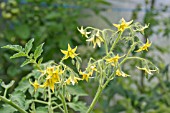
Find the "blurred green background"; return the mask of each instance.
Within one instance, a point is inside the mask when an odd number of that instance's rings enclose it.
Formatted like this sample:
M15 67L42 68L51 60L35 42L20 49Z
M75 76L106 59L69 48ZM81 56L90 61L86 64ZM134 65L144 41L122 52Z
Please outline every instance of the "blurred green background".
M128 78L124 78L118 77L111 82L103 93L103 94L95 109L95 113L118 113L122 112L129 113L170 113L170 89L169 91L170 83L169 77L170 51L170 8L169 10L170 0L142 0L138 1L134 0L64 0L1 0L0 9L0 47L9 44L17 44L24 45L29 39L34 38L35 40L35 47L45 41L43 56L44 54L44 62L51 60L59 61L62 56L60 49L66 49L68 43L72 46L78 46L78 52L84 61L83 62L84 65L90 56L97 58L102 55L103 49L101 48L94 49L86 43L85 38L77 31L77 27L84 26L94 26L102 29L107 28L114 29L111 23L117 23L123 16L127 21L132 20L141 22L142 24L146 24L150 23L150 27L145 32L145 36L138 36L145 41L148 37L152 42L152 46L149 51L149 52L141 54L141 56L149 59L155 63L160 70L160 74L155 74L146 79L144 73L135 71L134 68L140 62L129 62L125 66L124 70L132 76ZM16 59L12 60L8 58L13 54L11 51L0 49L0 77L3 81L8 82L12 80L16 80L14 88L11 91L18 85L18 82L32 70L32 66L27 66L20 68L20 65L24 59ZM95 94L95 90L89 90L97 87L96 84L91 82L81 84L83 89L92 96L82 99L89 103ZM118 51L122 52L121 47Z

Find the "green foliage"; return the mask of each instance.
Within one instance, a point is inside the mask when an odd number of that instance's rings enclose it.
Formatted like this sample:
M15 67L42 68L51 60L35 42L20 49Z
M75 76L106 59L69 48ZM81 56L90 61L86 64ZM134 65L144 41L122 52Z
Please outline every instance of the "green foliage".
M3 46L2 48L10 49L19 52L17 53L16 53L9 58L13 59L12 58L24 57L28 58L22 63L21 67L22 67L30 63L32 63L36 64L37 67L39 68L39 67L42 62L43 58L42 58L38 60L36 59L40 57L43 51L42 46L43 48L44 43L43 43L37 47L36 48L34 52L35 53L30 53L30 52L32 48L34 39L32 39L30 40L26 43L25 48L22 47L18 45L11 45Z
M169 24L170 24L168 15L165 16L167 17L162 16L166 13L167 10L160 10L167 6L161 5L159 10L155 5L156 0L144 0L148 2L144 5L148 8L145 8L146 12L142 21L142 23L149 23L149 29L146 29L142 38L146 43L146 38L153 39L153 40L151 49L147 52L143 52L140 56L144 57L148 59L156 64L160 70L159 74L157 73L153 74L153 76L148 76L148 79L145 79L145 74L142 70L140 73L134 72L133 66L139 65L143 65L143 64L136 61L130 62L129 61L128 65L124 66L125 72L132 74L130 75L135 75L128 78L129 79L124 80L121 78L117 78L109 84L104 93L104 95L108 95L107 96L103 96L104 99L100 101L100 105L96 110L100 109L101 111L109 113L116 113L120 112L135 113L139 112L150 113L165 113L169 111L169 109L168 109L170 105L168 101L170 97L169 86L169 65L168 60L162 57L163 55L168 54L169 56L169 46L167 46L167 47L160 43L155 45L154 40L157 40L158 43L163 37L165 41L166 39L165 37L169 38L169 32L166 30L169 29ZM141 20L141 12L139 11L143 11L142 7L145 7L141 4L139 4L133 12L132 17L133 20ZM124 50L120 48L119 52ZM137 54L134 52L132 52L132 54ZM123 43L121 47L124 46ZM135 47L135 49L137 48L139 47ZM156 53L156 55L154 54L152 53ZM141 76L136 76L139 75Z
M3 113L14 113L16 110L17 112L17 110L8 104L3 104L1 108L0 107L0 112Z
M87 108L85 103L80 101L78 102L68 103L68 106L73 109L73 110L79 112L77 111L84 113L89 109Z
M23 109L25 108L25 97L26 97L24 93L21 91L17 91L13 93L10 95L10 100L17 104L19 106Z
M21 0L2 0L0 3L0 8L2 12L2 16L0 19L0 40L1 38L0 44L0 48L8 43L17 44L24 46L30 39L35 38L35 47L36 47L43 42L47 43L44 47L48 54L44 57L44 61L47 61L51 59L58 61L61 56L59 50L65 48L68 42L72 45L79 45L82 39L77 38L78 34L76 27L80 25L78 22L79 19L88 17L89 15L83 13L84 10L88 9L99 14L96 15L100 15L100 12L104 9L99 7L100 4L109 5L109 3L104 0L97 0L93 1L89 0L73 1L67 0L63 1L53 0L39 1L29 0L25 0L26 4ZM9 55L10 57L12 53L7 50L2 50L0 53L0 75L6 75L4 76L0 76L2 78L8 83L11 79L15 79L17 84L20 79L19 75L24 75L28 73L32 68L29 66L23 68L19 71L15 68L24 60L14 60L12 63L8 58ZM33 62L28 59L26 59L22 66L23 66ZM18 56L26 56L21 52L10 58L20 57ZM6 69L7 70L12 70L18 73L7 73ZM27 56L29 51L29 50L25 46L25 52ZM21 51L22 47L18 47L16 51ZM42 58L40 58L39 63L42 62ZM32 45L27 44L30 46Z

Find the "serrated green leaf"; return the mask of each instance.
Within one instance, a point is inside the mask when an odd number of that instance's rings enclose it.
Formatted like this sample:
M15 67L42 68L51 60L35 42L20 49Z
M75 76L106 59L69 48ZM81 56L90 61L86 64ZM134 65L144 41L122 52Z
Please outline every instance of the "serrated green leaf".
M26 100L25 105L25 110L28 110L30 105L33 101L34 100Z
M24 79L20 81L19 84L15 89L15 91L19 91L26 92L31 85L32 84L30 84L28 79Z
M21 67L22 67L30 63L33 63L31 59L27 59L22 63Z
M10 100L19 106L23 109L25 109L25 97L26 97L22 91L17 91L13 93L10 95Z
M72 95L83 96L87 96L87 94L81 87L76 85L77 86L68 86L66 87L66 91L70 93Z
M1 108L0 109L0 113L14 113L16 110L17 112L17 110L8 104L3 104Z
M34 39L32 39L28 41L25 45L25 52L28 56L29 53L32 48L33 44L32 44L34 41Z
M38 60L38 65L40 65L42 63L43 59L43 57Z
M20 52L18 53L17 53L10 57L10 59L15 58L27 56L24 52Z
M48 108L44 107L37 107L36 109L36 113L48 113Z
M9 49L19 52L23 51L23 50L22 46L16 45L8 45L1 47L4 48Z
M86 104L86 103L80 101L78 102L72 103L68 103L68 106L74 110L75 111L80 111L80 113L84 113L87 112L88 107L87 109Z
M40 56L43 51L42 46L43 48L44 43L43 43L37 47L34 53L34 58L35 60Z
M3 81L1 84L1 86L7 89L11 87L11 85L12 87L15 82L13 79L9 84L6 85Z

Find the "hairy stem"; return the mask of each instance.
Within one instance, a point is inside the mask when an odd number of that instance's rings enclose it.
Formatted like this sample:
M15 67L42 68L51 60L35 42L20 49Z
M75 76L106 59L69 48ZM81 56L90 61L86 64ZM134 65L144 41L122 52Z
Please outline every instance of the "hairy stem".
M8 88L5 88L4 95L5 99L6 97L6 96Z
M59 92L59 96L61 97L62 105L63 103L64 113L68 113L68 111L65 99L64 97L65 93L64 90L65 92L65 87L63 87L63 91L61 95Z
M123 32L119 32L119 34L115 41L114 42L110 50L110 52L113 51L116 45L121 37L121 36Z
M51 94L50 87L48 87L48 109L50 113L53 113L53 110L51 104Z
M43 104L47 104L48 106L48 102L43 101L39 100L32 100L35 102Z
M0 100L1 100L10 105L16 109L21 113L27 113L27 112L14 103L10 100L2 96L0 96Z

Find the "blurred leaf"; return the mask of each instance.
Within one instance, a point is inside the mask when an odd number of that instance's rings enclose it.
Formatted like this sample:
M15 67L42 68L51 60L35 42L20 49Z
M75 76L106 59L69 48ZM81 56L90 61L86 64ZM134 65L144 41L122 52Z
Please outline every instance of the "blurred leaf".
M107 0L97 0L95 1L104 5L111 5L111 3L106 1Z
M67 90L70 94L80 96L87 96L87 93L80 87L82 86L75 85L73 86L67 86L66 88L66 92Z
M36 109L36 113L48 113L48 109L45 107L37 107Z
M28 79L23 78L19 83L19 84L15 89L15 91L21 91L25 93L31 85L32 84L30 84Z
M55 19L60 16L59 13L54 12L50 12L52 13L47 14L45 18L46 19Z
M25 110L27 110L30 106L30 104L34 101L30 100L26 100L25 105Z
M15 29L16 34L22 39L24 39L24 40L29 38L30 33L30 29L29 29L28 25L19 25L21 26L16 26Z
M26 97L24 93L21 91L17 91L13 93L10 95L10 100L15 103L23 109L25 109L25 97Z
M18 111L10 105L6 104L3 104L1 108L0 109L0 113L15 113L13 112Z
M159 52L164 53L168 53L169 52L169 48L162 47L157 45L154 45L155 49L157 49Z
M88 108L87 108L85 103L80 101L78 102L72 103L68 103L68 106L74 110L75 111L80 111L80 113L84 113L87 112Z

